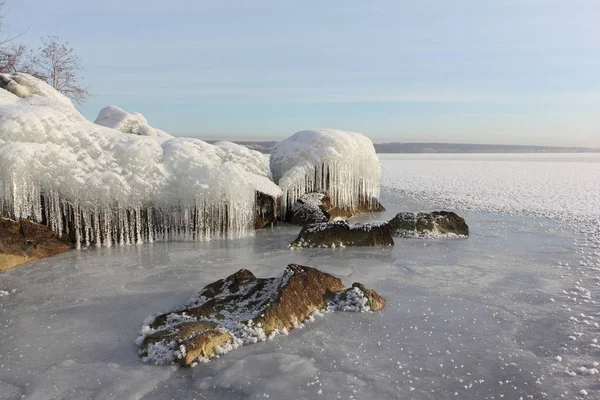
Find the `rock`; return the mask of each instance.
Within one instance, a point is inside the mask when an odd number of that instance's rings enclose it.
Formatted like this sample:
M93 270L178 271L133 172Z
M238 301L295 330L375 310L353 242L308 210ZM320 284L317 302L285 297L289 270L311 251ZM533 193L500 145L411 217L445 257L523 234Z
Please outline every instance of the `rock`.
M348 311L377 311L385 305L385 300L375 292L358 283L346 289L339 278L313 268L292 264L285 269L282 278L256 278L250 271L243 269L225 278L208 285L198 293L184 306L174 311L155 316L146 321L137 342L140 346L140 355L144 361L162 364L174 363L190 367L199 361L204 361L227 352L241 345L265 340L279 334L285 334L311 317L314 312L339 310Z
M371 311L377 311L383 308L386 304L385 299L376 292L374 290L366 288L363 284L356 282L351 287L357 289L364 294L364 296L367 300L367 305Z
M425 237L438 238L467 237L469 233L469 229L464 219L453 212L440 211L429 213L398 213L389 223L391 226L393 236L412 238L418 238Z
M277 217L277 211L280 205L280 198L275 198L259 191L255 191L255 197L256 201L255 210L255 229L260 229L269 226L276 221Z
M349 225L347 221L341 220L331 222L306 225L300 232L298 236L289 246L292 248L330 247L359 246L384 246L393 245L392 232L390 225L386 222L381 222L362 224Z
M308 224L326 222L330 220L330 215L327 211L328 207L325 205L329 203L329 199L325 194L319 193L307 193L295 202L286 216L287 221L295 225L299 225L303 226Z
M353 216L368 213L385 211L385 209L375 197L367 201L361 200L357 206L353 209L343 209L333 206L330 198L327 194L313 192L302 195L290 208L286 215L286 221L293 224L303 226L309 224L326 222L331 221L337 218L349 218Z
M19 222L4 218L0 218L0 271L7 270L31 261L48 257L65 252L70 251L73 247L68 243L60 239L52 232L50 228L44 225L38 224L25 220Z

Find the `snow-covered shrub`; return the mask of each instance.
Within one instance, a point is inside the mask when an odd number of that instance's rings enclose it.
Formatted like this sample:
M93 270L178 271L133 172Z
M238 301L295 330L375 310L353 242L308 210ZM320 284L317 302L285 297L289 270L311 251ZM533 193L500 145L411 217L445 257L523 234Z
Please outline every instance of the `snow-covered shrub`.
M199 140L158 136L125 135L120 131L88 122L75 108L70 101L45 83L25 74L0 74L1 87L8 90L0 90L0 213L11 218L26 218L46 224L59 234L68 235L79 244L105 245L150 242L157 240L204 240L216 236L238 237L249 233L252 228L256 189L274 196L282 192L270 179L265 158L252 153L237 158L228 151Z
M284 214L304 193L317 192L325 193L330 197L332 205L344 209L353 210L362 204L368 207L373 198L378 198L382 169L371 140L362 134L333 129L303 130L275 145L271 153L270 165L274 180L283 190L281 209Z

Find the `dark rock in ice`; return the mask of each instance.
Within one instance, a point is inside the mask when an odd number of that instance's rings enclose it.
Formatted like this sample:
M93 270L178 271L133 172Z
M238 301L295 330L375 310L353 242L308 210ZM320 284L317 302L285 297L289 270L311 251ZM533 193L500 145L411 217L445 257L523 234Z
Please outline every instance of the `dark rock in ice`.
M254 222L255 229L260 229L271 225L276 221L278 210L280 206L280 197L276 198L261 192L255 190L255 224Z
M291 248L337 247L354 246L384 246L393 245L392 233L391 226L386 222L379 222L364 224L349 225L347 221L341 220L331 222L321 223L307 225L303 227L298 236L290 245Z

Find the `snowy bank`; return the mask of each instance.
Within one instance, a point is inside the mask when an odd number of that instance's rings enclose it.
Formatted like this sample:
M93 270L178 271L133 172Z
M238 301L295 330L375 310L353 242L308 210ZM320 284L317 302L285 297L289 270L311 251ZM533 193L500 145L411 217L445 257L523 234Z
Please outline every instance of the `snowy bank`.
M283 190L281 209L283 218L288 210L304 193L321 192L328 195L334 207L351 210L357 209L362 205L370 206L379 195L380 182L382 177L382 169L371 140L362 134L333 129L303 130L275 145L271 153L270 165L274 180Z
M205 240L215 236L239 237L250 233L253 227L256 190L277 197L282 191L271 181L266 159L257 152L241 149L229 144L212 145L197 139L175 138L157 134L148 136L152 131L143 116L126 112L115 107L105 108L97 121L112 127L94 124L84 118L67 98L42 81L25 74L0 74L0 109L0 208L4 216L15 219L28 219L48 225L60 235L67 235L78 245L121 245L159 240Z

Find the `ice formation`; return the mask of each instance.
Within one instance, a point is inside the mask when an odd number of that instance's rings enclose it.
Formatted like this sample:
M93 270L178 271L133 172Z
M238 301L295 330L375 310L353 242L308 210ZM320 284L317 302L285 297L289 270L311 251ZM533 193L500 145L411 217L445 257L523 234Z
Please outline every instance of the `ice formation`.
M231 144L211 145L200 140L159 136L125 135L121 131L89 122L79 113L68 99L43 82L25 74L0 74L0 103L0 209L2 214L14 219L25 218L46 224L59 234L69 235L77 245L111 246L162 240L204 240L216 236L238 237L249 233L252 228L256 189L273 196L281 192L270 179L265 158L255 152L240 149ZM111 108L101 114L116 116L117 108ZM125 129L126 121L118 129Z
M96 124L115 129L124 133L128 133L145 136L165 137L172 138L171 135L159 129L154 128L150 126L145 118L142 114L135 112L131 113L115 106L107 106L101 110L95 121Z
M353 210L363 203L370 206L373 198L378 198L382 169L371 140L362 134L333 129L303 130L275 145L271 153L270 166L275 181L283 190L281 205L282 214L286 212L302 194L313 192L328 193L333 206Z

